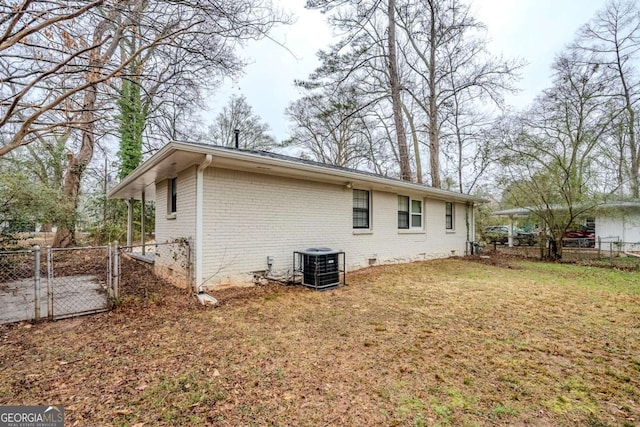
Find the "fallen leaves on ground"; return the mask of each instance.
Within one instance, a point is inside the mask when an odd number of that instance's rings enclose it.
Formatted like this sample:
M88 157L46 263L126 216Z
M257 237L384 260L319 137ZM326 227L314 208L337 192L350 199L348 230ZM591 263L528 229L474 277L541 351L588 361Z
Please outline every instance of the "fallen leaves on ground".
M116 426L239 425L367 425L553 425L632 426L640 422L640 285L634 273L507 260L511 268L451 259L365 269L348 275L348 285L333 291L317 292L300 287L271 284L248 288L231 288L212 293L221 302L217 308L203 308L190 294L151 277L149 272L132 264L126 267L121 306L108 313L36 325L22 324L0 327L0 404L63 404L68 425Z

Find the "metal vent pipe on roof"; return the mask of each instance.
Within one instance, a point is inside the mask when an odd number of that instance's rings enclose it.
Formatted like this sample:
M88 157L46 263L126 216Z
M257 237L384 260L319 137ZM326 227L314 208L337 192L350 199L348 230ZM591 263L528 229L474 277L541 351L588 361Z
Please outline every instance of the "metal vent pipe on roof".
M240 130L238 129L234 129L235 141L235 148L238 149L239 147L239 136Z

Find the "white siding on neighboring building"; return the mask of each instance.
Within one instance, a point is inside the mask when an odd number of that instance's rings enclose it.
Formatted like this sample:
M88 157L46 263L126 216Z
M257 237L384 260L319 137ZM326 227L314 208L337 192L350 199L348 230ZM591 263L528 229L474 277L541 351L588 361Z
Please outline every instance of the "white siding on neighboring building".
M596 226L596 238L605 243L611 242L640 243L640 212L624 210L626 211L612 209L611 212L604 212L597 215L595 220Z
M445 201L422 199L420 194L402 194L423 200L423 230L397 230L398 193L371 191L371 230L354 230L352 224L352 190L345 185L334 185L210 167L204 173L204 248L203 253L204 279L206 284L230 283L251 280L251 272L267 269L267 256L273 257L273 273L284 274L292 268L293 252L313 247L328 247L345 251L348 270L369 265L370 261L375 259L377 263L390 263L447 256L464 254L466 241L465 204L455 204L454 230L445 230ZM157 212L156 235L160 238L193 237L195 230L195 168L179 175L179 182L189 182L179 186L177 219L166 221L162 203L166 198L166 181L157 186ZM186 218L180 216L184 209L190 212ZM354 189L371 190L356 185Z

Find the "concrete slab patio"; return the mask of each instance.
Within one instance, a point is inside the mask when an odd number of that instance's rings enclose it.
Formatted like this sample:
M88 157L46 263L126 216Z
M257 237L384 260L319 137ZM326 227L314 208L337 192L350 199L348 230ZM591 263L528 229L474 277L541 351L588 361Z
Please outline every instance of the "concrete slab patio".
M53 290L53 318L57 319L100 311L107 310L109 306L107 291L101 283L100 278L94 275L81 275L77 276L66 276L53 278L50 285ZM0 324L16 322L35 319L35 299L34 278L30 278L0 283ZM47 318L48 314L47 281L43 278L40 291L40 318Z

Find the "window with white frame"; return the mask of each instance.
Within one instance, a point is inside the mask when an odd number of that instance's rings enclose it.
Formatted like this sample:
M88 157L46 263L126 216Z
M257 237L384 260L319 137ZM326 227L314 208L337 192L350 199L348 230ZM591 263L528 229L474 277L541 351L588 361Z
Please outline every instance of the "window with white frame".
M412 199L408 196L398 195L398 229L421 229L423 226L423 204L421 200L416 199Z
M370 192L366 190L361 190L353 189L353 229L370 229Z
M167 200L168 214L175 214L177 211L177 178L173 178L169 179L168 197Z
M411 199L411 228L422 228L423 224L422 220L423 216L422 207L422 200Z
M446 202L445 205L445 218L446 230L454 230L454 224L455 214L454 203L452 202Z
M398 229L409 229L409 200L410 200L408 196L398 196Z

